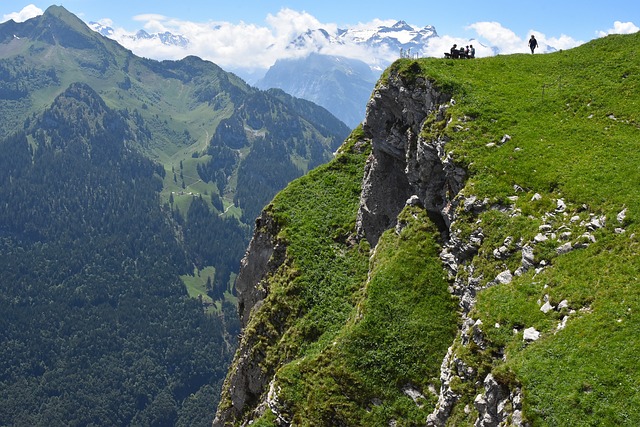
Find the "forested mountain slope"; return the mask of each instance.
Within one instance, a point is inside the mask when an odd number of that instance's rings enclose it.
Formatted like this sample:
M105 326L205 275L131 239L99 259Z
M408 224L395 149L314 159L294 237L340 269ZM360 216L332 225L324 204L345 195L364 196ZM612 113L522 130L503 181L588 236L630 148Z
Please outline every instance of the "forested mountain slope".
M228 375L214 425L305 426L527 425L534 426L637 425L640 421L640 374L637 368L640 303L638 218L640 214L640 89L639 34L601 38L571 50L542 55L515 55L469 60L422 59L397 61L383 74L368 105L364 126L351 134L335 160L288 185L262 213L237 281L243 328L242 341Z
M108 106L122 113L131 131L126 144L163 165L165 170L160 202L167 203L183 218L187 218L192 200L201 198L214 216L238 218L247 235L263 206L292 179L329 160L333 152L348 134L348 128L324 109L309 102L255 89L214 64L195 57L188 57L180 61L155 61L137 57L113 41L91 30L80 20L62 7L52 5L43 15L19 24L12 21L0 25L0 90L0 139L31 125L30 121L50 105L54 98L73 83L82 82L94 89ZM245 237L225 250L226 256L199 256L198 269L213 265L218 271L215 283L228 287L229 271L235 271L248 239ZM216 226L197 231L210 240L217 237L209 230L226 226L218 220Z
M234 307L227 307L225 316L205 316L200 301L188 298L178 275L189 267L186 253L175 238L175 230L159 202L163 169L124 145L129 131L122 116L107 107L94 91L84 84L75 84L57 98L50 108L34 121L32 127L0 143L0 198L2 205L0 212L0 342L0 425L150 425L159 423L193 425L194 419L205 425L210 403L214 402L233 345L225 339L226 322L234 322Z
M346 126L322 108L276 91L261 92L209 62L194 57L162 62L143 59L96 33L62 7L52 6L41 16L19 24L11 21L0 25L0 279L0 425L210 425L222 381L235 347L239 326L232 285L257 215L266 203L291 180L331 158L348 133Z

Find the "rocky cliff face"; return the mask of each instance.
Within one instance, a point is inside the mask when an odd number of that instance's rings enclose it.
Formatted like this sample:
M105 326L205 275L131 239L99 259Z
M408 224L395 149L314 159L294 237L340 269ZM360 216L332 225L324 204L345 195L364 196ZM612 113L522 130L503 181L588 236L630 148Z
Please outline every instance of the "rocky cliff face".
M464 170L454 165L443 149L447 140L422 130L428 117L435 123L446 121L445 113L450 96L440 92L424 79L419 78L409 84L398 75L392 74L385 84L379 85L368 105L364 128L365 134L372 139L373 151L366 168L358 220L359 234L365 237L374 247L383 231L394 226L396 217L409 198L425 207L441 230L446 233L449 225L448 208L452 199L462 187L465 175Z
M374 248L384 231L396 226L398 213L408 204L423 206L439 228L445 243L441 256L444 266L453 284L457 272L473 256L482 240L482 231L472 235L477 240L461 241L449 228L456 220L456 210L460 207L467 212L481 211L488 206L472 197L465 197L459 194L465 183L466 171L452 161L451 155L446 152L447 139L441 129L462 126L448 118L447 110L455 101L421 77L408 82L399 74L392 72L387 79L379 83L368 104L363 130L373 149L365 168L356 227L356 237L367 240ZM255 348L259 334L244 335L224 387L223 398L213 426L246 425L269 408L275 415L278 425L289 425L278 413L277 396L271 383L274 373L261 368L265 353ZM272 274L286 261L284 247L277 237L279 230L272 218L265 213L257 220L256 232L243 262L237 285L243 327L247 327L252 313L260 307L269 290L265 278ZM483 391L477 398L478 425L490 426L512 415L504 408L518 409L520 395L500 384L491 375L477 379L472 367L466 380L473 379ZM459 396L450 387L451 380L468 367L458 358L453 344L442 364L442 383L437 408L429 418L429 425L444 425ZM459 297L464 326L457 340L482 346L482 335L478 325L466 316L473 306L477 282L469 281L451 287L451 292ZM277 342L277 334L266 332L267 326L257 325L265 329L263 337L273 345Z
M239 299L239 312L243 331L247 328L252 311L259 308L269 291L266 279L269 275L274 273L284 261L286 248L277 238L278 226L268 213L264 212L257 220L253 238L241 263L241 269L235 284ZM226 401L221 404L213 425L222 426L240 417L247 407L255 407L260 400L270 379L264 373L260 366L264 357L264 353L257 353L253 351L255 344L255 335L251 335L248 339L243 339L225 383L225 391Z
M357 224L357 236L367 239L373 247L384 231L396 225L396 217L408 201L424 206L446 237L451 220L449 211L452 200L464 184L465 171L453 164L444 149L446 138L428 138L434 134L424 130L426 121L443 124L446 120L446 108L452 97L439 91L429 82L421 77L412 82L404 82L399 74L392 74L384 84L379 84L367 106L366 118L363 126L366 137L372 141L373 150L365 168ZM218 426L237 424L240 419L248 420L247 412L259 415L268 405L270 376L261 370L261 353L253 351L254 340L244 336L226 382L222 402L213 425ZM236 286L239 293L239 307L243 328L248 325L252 310L257 310L269 292L264 279L274 272L284 261L284 248L277 238L278 228L268 214L264 213L256 222L256 231L242 264Z

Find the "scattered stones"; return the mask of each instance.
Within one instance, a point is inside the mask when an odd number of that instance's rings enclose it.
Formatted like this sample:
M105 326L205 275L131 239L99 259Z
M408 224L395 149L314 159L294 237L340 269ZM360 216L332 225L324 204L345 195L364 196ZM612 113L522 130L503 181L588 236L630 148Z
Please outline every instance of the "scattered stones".
M543 233L549 233L553 231L553 227L551 225L547 224L544 224L539 226L539 231Z
M556 333L561 330L563 330L566 326L569 316L564 316L563 318L556 328Z
M560 255L562 255L568 253L573 250L573 247L570 241L556 248L556 252Z
M606 219L607 218L604 215L600 216L594 216L589 223L586 224L586 228L590 231L594 231L605 227Z
M534 253L533 247L529 246L530 245L525 245L522 249L522 258L521 265L514 273L515 276L520 276L533 267L535 262Z
M544 234L540 233L539 233L534 237L534 241L537 243L541 243L547 241L548 239Z
M528 269L534 265L534 248L528 245L525 245L522 249L522 267Z
M422 407L426 400L425 396L416 388L412 384L408 384L402 387L402 392L406 395L411 398L418 407Z
M624 208L622 211L617 214L617 221L621 224L623 224L626 217L627 208Z
M568 231L560 234L559 237L562 240L567 240L571 238L572 234L572 232Z
M510 252L508 248L504 245L496 249L494 249L493 253L494 257L500 260L506 259L510 256Z

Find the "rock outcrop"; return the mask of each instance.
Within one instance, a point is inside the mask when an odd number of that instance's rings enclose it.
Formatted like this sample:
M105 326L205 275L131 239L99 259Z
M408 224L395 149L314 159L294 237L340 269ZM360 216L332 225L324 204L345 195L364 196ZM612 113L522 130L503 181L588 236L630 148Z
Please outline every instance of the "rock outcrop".
M443 149L447 138L441 137L432 138L423 136L425 120L429 117L436 123L446 120L445 113L450 96L439 91L428 81L419 77L409 85L403 81L400 75L392 73L384 84L379 84L367 106L367 112L363 127L366 136L372 139L373 151L367 163L357 223L359 235L366 238L374 247L383 231L395 226L396 217L409 197L415 195L444 233L448 228L447 206L462 187L466 171L454 165Z
M275 221L266 211L256 221L254 235L242 261L240 273L236 281L236 287L238 294L239 313L243 330L247 327L252 313L259 308L269 292L266 278L275 272L284 261L286 248L277 238L278 232L278 227ZM245 336L241 340L235 359L225 382L223 398L212 426L226 426L230 421L239 419L247 408L259 407L259 403L269 383L270 378L262 371L261 364L265 354L253 351L255 336Z
M427 122L445 126L447 119L446 109L453 102L450 96L440 91L430 82L420 77L411 82L405 82L400 74L392 73L385 83L379 84L367 106L367 113L363 128L366 138L371 140L373 149L365 167L360 204L356 225L358 237L367 239L372 247L376 245L382 233L396 225L398 215L409 199L411 204L422 205L440 229L444 237L448 237L452 219L454 198L463 186L466 175L465 170L455 165L445 150L446 138L430 130ZM251 418L247 413L258 415L267 408L273 411L273 393L268 393L273 374L260 371L263 353L253 351L254 342L244 335L224 387L223 397L213 426L235 424ZM256 231L242 264L241 271L236 284L239 294L239 307L243 328L248 325L251 314L258 309L269 292L265 279L284 262L284 249L277 239L278 226L264 213L256 222Z
M367 240L373 248L384 231L397 226L398 213L408 204L422 206L440 230L443 240L440 258L451 283L450 292L458 299L461 319L459 333L443 360L441 368L441 387L436 407L427 420L428 426L445 426L460 397L452 383L470 383L477 392L473 405L476 426L496 426L508 422L513 425L526 426L521 413L522 394L518 386L502 384L489 372L480 372L457 354L461 347L488 348L481 321L470 317L478 292L487 287L506 285L532 268L539 273L550 264L533 256L537 246L552 239L559 242L556 252L560 255L585 247L594 241L592 232L605 226L605 217L592 214L587 218L569 214L581 212L582 208L557 199L553 210L536 219L540 221L539 233L529 241L506 236L496 248L487 248L496 260L502 261L512 257L520 257L520 266L514 270L501 270L492 278L484 278L475 274L474 259L486 239L480 224L463 238L456 224L461 215L473 217L493 208L512 218L522 214L514 207L523 189L514 185L516 195L508 197L514 205L503 206L460 192L465 185L466 171L455 163L446 149L447 138L445 131L462 132L467 118L452 120L447 111L454 102L449 95L441 92L430 82L419 77L407 83L400 74L392 73L379 84L367 106L367 115L363 125L364 137L372 142L372 153L366 162L356 226L356 237ZM290 425L280 413L274 373L263 370L264 351L254 349L258 335L274 346L278 338L265 331L243 338L227 381L214 426L245 424L268 410L274 413L279 425ZM239 294L239 307L243 327L247 327L251 318L269 293L267 278L286 261L284 244L278 240L278 225L265 211L256 223L256 231L246 255L236 284ZM546 300L539 303L543 312L568 311L556 330L562 329L575 310L567 310L567 301L555 307ZM525 344L537 340L541 334L531 327L521 331ZM621 211L617 219L623 225L625 211ZM500 144L507 144L510 139L505 136ZM535 193L534 201L542 197Z

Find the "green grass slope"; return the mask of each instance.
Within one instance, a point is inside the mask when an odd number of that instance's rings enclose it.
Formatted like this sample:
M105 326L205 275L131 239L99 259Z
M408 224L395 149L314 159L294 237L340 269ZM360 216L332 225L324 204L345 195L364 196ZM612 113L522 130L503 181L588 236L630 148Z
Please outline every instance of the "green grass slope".
M477 278L482 288L470 317L481 322L486 347L463 345L457 333L460 314L447 288L455 278L447 278L437 254L442 243L434 225L419 208L406 208L399 219L402 229L385 232L370 259L364 244L354 244L347 236L354 231L363 154L353 148L368 144L364 135L356 129L335 161L294 182L274 199L267 211L277 219L287 248L287 266L270 279L270 293L245 330L244 339L256 341L255 353L266 354L263 372L274 375L277 398L254 425L275 425L285 420L298 425L423 425L436 406L441 362L450 345L473 374L451 385L459 397L448 421L449 425L473 425L478 413L473 404L486 374L491 373L505 386L522 389L524 420L535 426L640 425L640 374L636 368L640 346L640 272L638 231L640 168L640 63L638 56L640 34L601 38L572 50L543 55L509 55L467 61L434 59L399 60L382 76L382 84L391 72L399 72L408 83L423 76L454 97L444 122L426 121L422 138L448 137L446 149L469 173L460 196L486 198L488 208L477 214L460 209L450 232L464 240L481 227L484 238L476 254L460 275ZM522 262L514 242L533 244L536 267L504 284L495 284L496 275L508 268L512 273ZM539 340L524 342L523 329L531 327L540 332ZM496 257L492 251L504 244L513 254ZM555 231L536 244L536 236L549 226ZM545 314L540 308L546 300L555 308ZM588 228L593 218L603 218L601 226ZM557 250L569 241L572 251Z
M494 286L480 293L473 318L481 320L491 348L469 357L469 364L477 363L480 370L491 370L509 384L523 386L525 419L536 425L636 425L640 420L640 375L635 368L640 348L638 318L640 303L638 217L640 213L640 122L640 70L638 59L640 35L610 36L569 51L545 55L500 56L476 61L425 60L417 62L422 73L453 92L456 103L449 111L454 126L445 131L451 140L447 146L458 162L467 165L470 176L463 193L488 198L494 203L513 206L519 216L492 210L452 225L463 236L477 226L470 221L479 221L486 238L472 266L486 284L508 267L513 272L521 260L516 256L498 260L491 253L509 236L531 242L544 223L572 235L564 235L576 245L575 238L586 230L577 225L604 215L606 226L593 231L590 246L561 255L556 249L566 242L561 235L553 235L533 250L537 261L545 259L552 265L538 274L532 270L506 285ZM527 346L522 339L523 327L536 327L542 338ZM565 299L569 306L544 314L539 307L547 298L555 308ZM401 62L395 65L414 75L411 63ZM464 419L463 405L459 405L454 425ZM490 357L491 352L505 353L506 363ZM462 398L464 404L472 404L476 390ZM556 200L563 199L568 209L560 214ZM564 316L569 316L566 329L556 330ZM501 145L504 134L511 138Z

